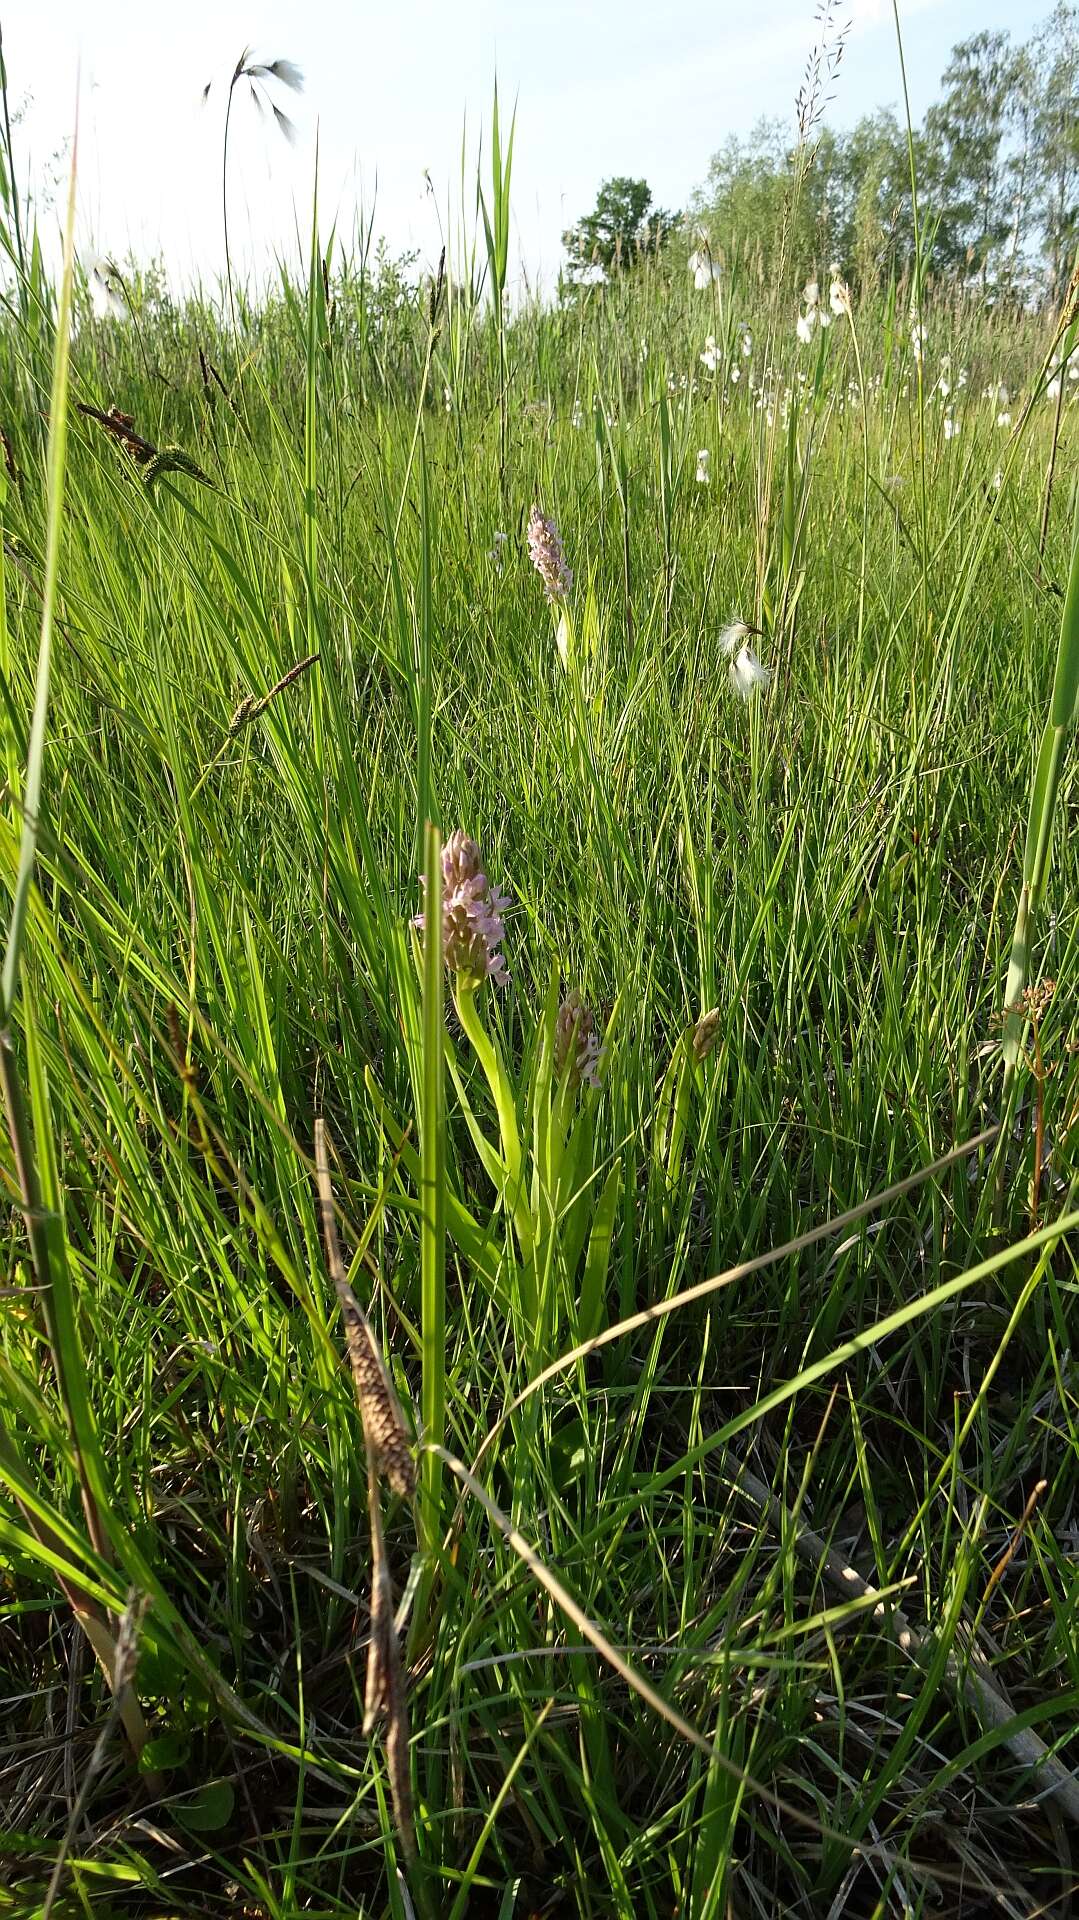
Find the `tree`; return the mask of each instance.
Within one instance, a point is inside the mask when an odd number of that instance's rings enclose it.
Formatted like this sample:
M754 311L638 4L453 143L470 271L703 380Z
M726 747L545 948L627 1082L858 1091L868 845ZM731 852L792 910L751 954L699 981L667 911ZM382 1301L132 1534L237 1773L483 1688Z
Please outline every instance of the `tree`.
M1014 291L1023 268L1030 261L1029 218L1032 198L1036 192L1040 168L1039 160L1042 80L1033 42L1017 50L1012 97L1007 117L1013 145L1005 163L1011 204L1008 240L1001 273Z
M635 264L646 251L655 250L665 243L678 217L653 207L652 193L646 180L619 176L605 181L599 189L594 210L562 234L563 243L569 256L570 278L581 279L598 267L608 274L625 270Z
M712 235L720 237L729 255L740 253L756 258L763 274L770 274L779 255L795 198L789 131L780 119L758 120L747 139L731 135L712 158L707 182L700 199L699 212ZM800 197L798 232L792 239L792 251L800 257L808 251L812 257L811 235L819 209Z
M1008 238L1010 209L1005 141L1012 99L1019 80L1019 62L1006 31L983 31L956 45L942 79L943 98L928 109L925 125L929 164L929 181L940 217L936 247L941 264L966 276L979 275L985 288L994 251Z
M1034 40L1031 49L1036 80L1036 104L1034 112L1036 201L1042 229L1051 298L1059 298L1067 281L1079 236L1079 117L1075 108L1079 85L1079 11L1061 1Z
M789 128L779 121L760 121L747 140L732 138L714 155L699 207L703 219L729 250L756 259L761 275L769 279L789 261L798 276L823 271L832 259L841 260L861 285L874 280L894 263L900 266L911 245L910 175L906 133L890 109L863 116L849 132L822 128L808 148L791 145Z
M1079 239L1079 0L1056 0L1049 19L1025 44L1014 44L1007 32L980 32L954 46L942 78L940 96L912 136L914 168L937 273L964 286L996 287L1016 298L1044 295L1059 301L1067 285ZM761 281L821 274L833 258L861 288L909 269L913 245L910 149L906 128L887 107L865 115L846 130L815 123L811 140L795 145L790 123L762 119L747 137L730 137L713 156L706 182L693 201L693 211L729 260L739 259ZM607 183L622 190L640 183L622 182Z
M843 190L843 219L836 249L837 256L848 263L853 278L864 288L892 271L901 271L911 252L913 231L910 168L907 132L891 109L882 109L859 120L843 140L839 161ZM915 166L920 172L923 162L921 136L915 135Z

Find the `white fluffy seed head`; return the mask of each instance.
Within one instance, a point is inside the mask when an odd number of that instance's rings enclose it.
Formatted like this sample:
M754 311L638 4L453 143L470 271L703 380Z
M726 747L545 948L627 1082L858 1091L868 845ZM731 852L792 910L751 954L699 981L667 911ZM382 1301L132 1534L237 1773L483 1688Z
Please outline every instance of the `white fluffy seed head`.
M773 677L771 670L762 665L751 646L746 642L732 659L729 672L732 689L742 700L749 700L757 690L763 693L769 686Z
M735 619L722 632L719 639L720 650L725 656L733 657L749 637L750 629L743 621Z

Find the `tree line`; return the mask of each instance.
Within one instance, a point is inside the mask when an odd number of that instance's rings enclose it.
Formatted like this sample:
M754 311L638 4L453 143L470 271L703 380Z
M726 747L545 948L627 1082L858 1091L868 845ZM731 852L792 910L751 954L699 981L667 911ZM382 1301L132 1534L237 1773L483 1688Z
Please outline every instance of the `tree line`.
M1079 7L1062 0L1029 39L1018 43L1007 30L979 32L955 45L941 79L939 95L911 135L892 108L878 108L844 130L818 126L809 144L792 142L788 124L762 119L747 137L731 136L712 158L707 178L684 217L655 208L647 182L622 177L603 183L594 210L563 235L572 280L626 269L691 223L705 230L713 248L749 254L766 274L787 250L798 262L841 260L852 278L866 286L905 268L913 251L912 162L929 266L957 283L1028 300L1060 298L1068 282L1079 238Z

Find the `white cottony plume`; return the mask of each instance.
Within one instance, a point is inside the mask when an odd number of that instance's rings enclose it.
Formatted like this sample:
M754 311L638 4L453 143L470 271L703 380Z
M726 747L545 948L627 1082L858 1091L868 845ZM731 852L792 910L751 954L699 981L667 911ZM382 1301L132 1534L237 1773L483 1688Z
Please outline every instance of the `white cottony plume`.
M765 692L773 677L772 671L762 665L750 641L762 631L739 619L734 619L719 636L720 651L730 659L729 676L732 691L746 701L756 692Z
M292 91L302 92L305 79L300 68L293 62L287 59L279 58L270 63L251 66L246 69L249 74L256 77L276 79Z
M959 434L961 423L949 414L944 417L943 425L944 437L949 441Z
M244 49L236 64L228 88L229 101L240 80L246 80L252 101L259 113L264 115L268 107L282 135L290 145L295 143L297 130L292 120L277 104L270 90L271 83L278 83L294 93L302 93L304 82L302 71L294 62L285 58L277 58L269 62L252 60L250 47ZM202 103L207 102L213 83L207 82L202 91Z
M816 309L811 307L807 313L799 315L796 324L796 331L799 342L806 345L811 344L816 316Z
M83 263L87 287L94 316L99 319L112 318L126 321L129 311L123 292L123 284L120 274L113 263L97 255L92 255Z
M852 309L850 289L843 277L839 262L833 262L830 269L831 279L829 294L829 303L832 314L837 317L844 315L850 317Z
M816 278L810 278L805 284L803 291L803 299L807 308L814 309L819 305L819 284Z
M709 372L715 373L719 359L719 352L714 334L709 334L706 338L705 347L698 358Z
M722 277L720 267L712 258L707 246L697 249L689 256L688 267L694 278L694 285L697 290L704 290Z
M731 662L729 676L732 689L742 700L749 700L756 691L765 692L773 677L771 670L762 665L754 650L747 641L738 650Z
M698 450L697 458L696 481L698 485L710 485L710 451L706 447Z
M760 631L739 619L735 619L722 631L719 637L720 652L729 657L733 656L752 634L756 634Z

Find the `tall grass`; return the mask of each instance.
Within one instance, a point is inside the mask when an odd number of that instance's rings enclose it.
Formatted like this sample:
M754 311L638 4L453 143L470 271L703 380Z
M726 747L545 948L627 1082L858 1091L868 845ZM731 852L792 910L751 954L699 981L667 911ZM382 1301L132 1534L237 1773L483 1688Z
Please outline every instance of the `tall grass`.
M486 280L470 224L443 281L413 288L313 220L307 273L263 301L133 294L140 330L94 319L70 284L33 306L58 355L48 457L38 428L38 336L16 302L0 335L0 394L12 454L5 500L1 861L18 937L3 980L7 1070L31 1095L0 1150L6 1196L0 1532L7 1761L0 1846L7 1912L39 1913L55 1869L57 1913L712 1915L1052 1911L1066 1900L1079 1664L1075 1622L1076 938L1073 501L1076 408L1043 392L1057 317L982 312L918 280L927 357L911 361L908 285L865 291L854 317L797 346L796 290L735 276L699 295L676 250L563 303L504 312L511 152L493 128ZM374 1508L337 1305L352 1289L416 1433L418 1501L387 1500L378 1592L392 1589L407 1678L415 1858L392 1731L363 1733ZM443 973L436 921L409 926L458 826L510 894L507 990ZM115 1636L132 1588L143 1757L101 1737L109 1704L71 1620L72 1594ZM576 576L562 651L522 538L533 501L558 520ZM751 704L735 699L718 636L735 615L754 623L773 687ZM327 1269L315 1173L316 1121L332 1141L343 1273ZM179 456L141 463L98 418L65 410L62 359L74 297L70 395ZM604 1049L595 1089L566 1041L582 1004ZM1039 983L1037 1060L1006 1010ZM1045 462L1059 425L1059 476L1041 552ZM1014 895L1027 902L1019 988L1009 926ZM1006 429L982 389L1002 380L1018 396ZM29 1128L41 1192L23 1179Z

